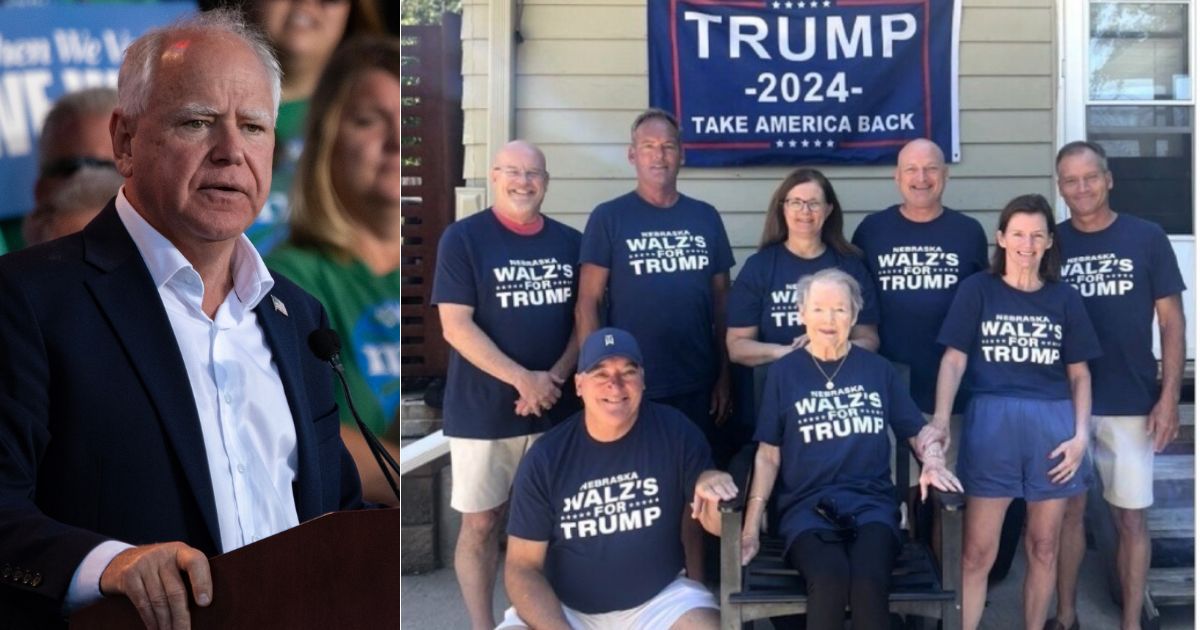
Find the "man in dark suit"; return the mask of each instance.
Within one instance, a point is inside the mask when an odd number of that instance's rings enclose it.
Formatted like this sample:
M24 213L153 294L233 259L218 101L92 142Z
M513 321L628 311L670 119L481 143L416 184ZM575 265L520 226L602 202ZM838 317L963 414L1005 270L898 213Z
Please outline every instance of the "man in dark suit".
M126 181L120 193L83 232L0 259L0 626L25 628L61 625L64 614L105 596L128 596L149 628L188 628L188 595L203 607L213 598L207 556L229 551L328 511L360 506L356 471L338 436L339 424L328 367L308 353L305 336L328 323L317 301L282 277L272 277L243 233L263 204L270 185L274 119L279 100L280 69L268 47L227 12L212 12L143 36L129 47L120 74L119 103L111 124L116 163Z

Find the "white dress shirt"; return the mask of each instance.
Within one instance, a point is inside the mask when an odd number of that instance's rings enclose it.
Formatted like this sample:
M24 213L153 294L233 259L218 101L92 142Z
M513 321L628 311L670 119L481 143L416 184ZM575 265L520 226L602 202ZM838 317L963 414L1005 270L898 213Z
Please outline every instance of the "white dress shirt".
M299 524L291 485L298 469L295 426L279 375L253 309L267 296L274 283L258 252L244 235L237 240L233 260L233 288L211 319L201 309L204 287L199 273L175 247L132 208L121 189L116 198L116 210L146 264L163 303L183 359L199 417L215 502L222 552L227 552ZM69 587L66 606L69 611L99 599L99 578L111 559L130 545L110 540L91 550L77 570Z

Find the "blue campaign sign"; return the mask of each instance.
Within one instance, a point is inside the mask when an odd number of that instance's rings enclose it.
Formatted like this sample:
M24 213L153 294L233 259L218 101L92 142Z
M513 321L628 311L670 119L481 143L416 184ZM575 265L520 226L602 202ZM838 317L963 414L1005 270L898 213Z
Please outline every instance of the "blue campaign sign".
M17 6L0 6L0 192L0 219L27 213L33 206L32 188L37 170L37 143L44 117L57 98L70 91L104 85L116 87L118 69L125 49L131 41L151 27L168 23L182 15L195 11L195 5L186 1L157 4L52 4Z
M688 166L893 163L900 148L911 139L925 137L937 142L951 161L959 161L957 84L958 28L961 13L958 0L759 0L658 0L648 2L650 104L674 113L680 121Z

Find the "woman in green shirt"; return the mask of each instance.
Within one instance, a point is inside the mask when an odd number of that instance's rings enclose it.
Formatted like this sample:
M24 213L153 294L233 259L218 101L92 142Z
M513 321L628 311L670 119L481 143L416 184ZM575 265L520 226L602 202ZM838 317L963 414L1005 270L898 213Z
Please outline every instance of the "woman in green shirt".
M396 39L372 37L349 42L332 57L313 94L305 147L299 162L293 191L289 241L266 258L269 266L285 275L318 298L328 311L331 326L342 339L342 357L354 402L365 423L398 458L398 434L400 358L400 122L399 45ZM366 498L394 504L395 500L353 422L339 388L338 397L342 413L342 438L357 462Z

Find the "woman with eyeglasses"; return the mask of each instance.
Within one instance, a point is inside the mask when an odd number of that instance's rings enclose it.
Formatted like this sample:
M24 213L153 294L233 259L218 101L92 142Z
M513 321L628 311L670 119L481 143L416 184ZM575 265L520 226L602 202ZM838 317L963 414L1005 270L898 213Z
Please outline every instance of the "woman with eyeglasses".
M957 480L944 466L945 432L925 422L908 389L889 361L850 342L863 302L858 282L843 270L828 268L798 280L796 309L809 341L805 346L781 357L768 367L755 436L758 443L740 547L744 565L759 551L759 533L767 501L775 490L779 535L785 540L785 559L805 578L808 598L807 627L811 630L842 629L846 607L850 606L853 628L859 630L889 628L888 593L892 567L901 544L896 496L890 473L892 449L888 429L899 439L908 439L924 465L919 481L923 498L929 485L947 491L961 490Z
M1042 628L1055 585L1059 536L1068 498L1086 492L1089 467L1085 466L1091 403L1091 382L1087 361L1100 355L1100 347L1079 292L1060 279L1053 212L1046 198L1035 194L1016 197L1001 210L990 271L978 273L962 281L939 333L938 342L946 347L940 366L932 426L946 428L959 384L967 374L971 396L965 415L958 464L966 496L963 554L963 627L972 630L979 625L986 597L988 573L997 556L999 535L1006 511L1013 498L1024 498L1027 505L1025 544L1027 563L1024 590L1024 625L1027 630Z
M726 340L730 361L752 368L772 362L806 343L805 328L796 309L796 280L826 268L839 268L853 276L862 288L864 303L860 318L850 333L850 341L873 352L878 349L878 310L875 289L858 249L848 242L843 233L843 213L832 185L820 171L801 167L789 174L774 191L767 209L766 219L758 251L746 260L731 290L728 307L728 329Z

